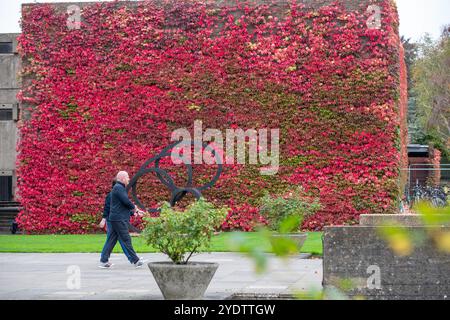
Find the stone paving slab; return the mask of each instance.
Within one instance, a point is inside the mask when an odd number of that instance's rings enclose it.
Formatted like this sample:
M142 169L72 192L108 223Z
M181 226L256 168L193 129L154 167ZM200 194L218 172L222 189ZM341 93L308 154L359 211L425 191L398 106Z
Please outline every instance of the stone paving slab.
M163 298L161 293L147 266L137 270L128 262L123 254L112 254L110 261L115 265L108 270L98 268L99 255L90 253L37 254L33 253L0 253L0 299L135 299L146 300ZM205 299L225 299L235 294L272 294L277 295L290 294L294 292L321 288L322 276L322 259L306 259L302 256L281 260L269 255L269 263L267 272L262 274L255 274L253 261L238 253L211 253L194 256L192 261L216 262L220 265L205 295ZM159 261L167 261L166 257L161 254L154 254L150 253L141 255L150 262ZM78 269L80 273L80 288L73 288L73 273Z

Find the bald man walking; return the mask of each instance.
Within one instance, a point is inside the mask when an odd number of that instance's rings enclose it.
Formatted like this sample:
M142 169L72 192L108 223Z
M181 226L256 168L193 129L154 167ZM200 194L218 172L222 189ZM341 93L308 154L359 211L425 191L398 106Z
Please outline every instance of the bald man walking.
M129 232L130 211L134 212L138 212L137 207L129 200L126 188L130 180L128 173L124 171L120 171L116 178L117 182L114 186L111 192L110 209L109 219L111 226L111 233L106 242L100 260L101 264L98 266L101 268L109 268L113 265L109 261L109 257L118 240L120 240L125 249L128 254L127 256L130 262L135 265L136 269L142 267L143 263L136 254L136 253L132 245L132 241Z

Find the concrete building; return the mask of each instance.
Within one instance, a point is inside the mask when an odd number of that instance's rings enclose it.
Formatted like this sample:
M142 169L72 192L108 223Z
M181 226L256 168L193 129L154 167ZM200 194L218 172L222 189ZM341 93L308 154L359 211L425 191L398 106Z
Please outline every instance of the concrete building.
M19 34L0 34L0 202L8 202L16 200L16 187L17 183L16 172L16 146L18 137L17 122L19 118L19 108L16 96L20 88L20 80L18 75L20 68L20 59L17 50L17 38Z

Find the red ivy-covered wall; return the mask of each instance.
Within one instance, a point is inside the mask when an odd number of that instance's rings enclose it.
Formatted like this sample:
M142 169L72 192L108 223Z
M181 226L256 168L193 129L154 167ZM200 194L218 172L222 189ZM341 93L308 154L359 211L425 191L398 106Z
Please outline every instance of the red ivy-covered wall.
M168 144L172 130L182 127L192 128L195 119L203 120L203 128L280 128L280 170L277 176L261 176L257 165L228 165L216 186L204 195L209 199L233 208L223 228L251 230L255 221L261 221L256 203L265 190L275 193L287 191L294 185L302 185L310 196L320 198L323 209L305 221L303 227L312 230L320 230L324 225L355 223L361 213L394 212L401 187L399 171L406 129L404 125L406 101L400 99L406 87L398 34L398 18L394 2L389 0L365 1L220 1L156 1L83 4L81 28L72 30L67 27L66 5L31 4L23 6L22 33L19 41L23 64L24 87L20 95L25 115L21 122L18 164L19 191L23 208L18 218L21 227L29 233L82 233L95 231L112 176L122 168L134 174L141 164ZM150 178L138 188L149 205L167 198L167 191ZM369 28L367 22L373 14L366 9L372 2L381 8L381 28Z

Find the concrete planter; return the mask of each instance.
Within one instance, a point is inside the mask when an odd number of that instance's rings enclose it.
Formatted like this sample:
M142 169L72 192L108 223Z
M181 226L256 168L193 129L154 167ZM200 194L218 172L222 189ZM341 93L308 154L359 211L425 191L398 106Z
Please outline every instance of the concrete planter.
M290 233L286 234L274 233L272 236L272 237L277 238L288 238L290 239L297 244L298 248L299 252L300 251L304 244L307 238L308 233Z
M166 300L198 300L202 299L204 294L212 279L219 265L216 263L191 262L186 265L178 265L171 262L153 262L147 264L154 277L163 295Z

